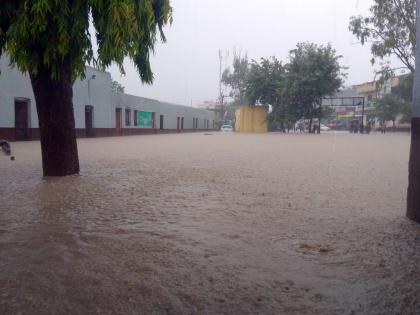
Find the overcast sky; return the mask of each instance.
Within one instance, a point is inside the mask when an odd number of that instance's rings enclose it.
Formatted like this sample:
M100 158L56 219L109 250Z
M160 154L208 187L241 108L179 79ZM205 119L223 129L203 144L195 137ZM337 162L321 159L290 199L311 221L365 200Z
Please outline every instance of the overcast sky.
M142 84L134 68L128 60L126 64L126 76L121 77L116 67L111 67L110 72L115 79L124 85L127 93L185 105L196 105L206 100L215 100L218 96L219 64L218 50L222 48L225 56L229 50L229 58L224 60L224 66L229 66L234 50L246 53L250 59L275 56L286 63L288 52L295 47L298 42L308 41L320 44L331 44L342 57L342 65L349 67L347 85L371 81L374 76L374 69L370 63L371 56L369 47L360 45L348 29L349 19L352 15L368 15L372 0L198 0L171 0L173 11L173 24L166 29L167 40L166 44L158 44L154 55L151 60L155 78L154 84L150 86ZM394 66L400 65L395 61Z

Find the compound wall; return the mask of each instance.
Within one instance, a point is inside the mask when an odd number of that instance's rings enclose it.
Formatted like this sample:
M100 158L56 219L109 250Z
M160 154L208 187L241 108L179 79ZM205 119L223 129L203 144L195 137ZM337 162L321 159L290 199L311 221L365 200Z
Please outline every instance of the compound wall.
M235 114L236 117L235 130L237 132L266 133L268 129L267 124L267 120L268 108L265 106L256 106L252 107L248 106L241 106L236 109Z

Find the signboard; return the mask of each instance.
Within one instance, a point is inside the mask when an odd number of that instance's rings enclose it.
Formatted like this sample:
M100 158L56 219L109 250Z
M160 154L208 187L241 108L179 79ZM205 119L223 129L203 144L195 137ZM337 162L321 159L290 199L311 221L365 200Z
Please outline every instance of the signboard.
M153 126L152 112L147 112L139 111L138 114L138 126L141 128L152 128Z
M352 118L354 117L354 113L352 112L347 112L349 113L341 114L339 114L338 113L337 118Z

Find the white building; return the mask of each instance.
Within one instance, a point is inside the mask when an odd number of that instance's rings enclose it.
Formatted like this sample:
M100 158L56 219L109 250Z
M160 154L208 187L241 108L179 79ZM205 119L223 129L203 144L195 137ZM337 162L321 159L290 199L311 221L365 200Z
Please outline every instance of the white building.
M176 132L214 129L215 115L212 111L183 106L111 91L111 74L87 66L85 79L75 81L73 88L73 100L77 137L83 137L129 135L166 132ZM23 74L15 68L10 68L8 59L4 55L0 60L0 139L15 140L39 139L38 120L34 96L29 76Z

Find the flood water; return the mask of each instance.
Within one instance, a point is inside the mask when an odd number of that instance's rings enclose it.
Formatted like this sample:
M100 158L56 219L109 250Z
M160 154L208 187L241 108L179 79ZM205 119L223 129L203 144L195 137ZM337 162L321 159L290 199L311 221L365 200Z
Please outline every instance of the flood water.
M420 226L405 218L405 196L407 187L409 140L408 134L366 135L338 134L310 135L278 135L195 134L144 136L78 140L82 174L63 178L42 178L39 142L21 142L11 144L15 161L0 155L0 314L90 313L103 314L281 314L415 314L420 312Z

